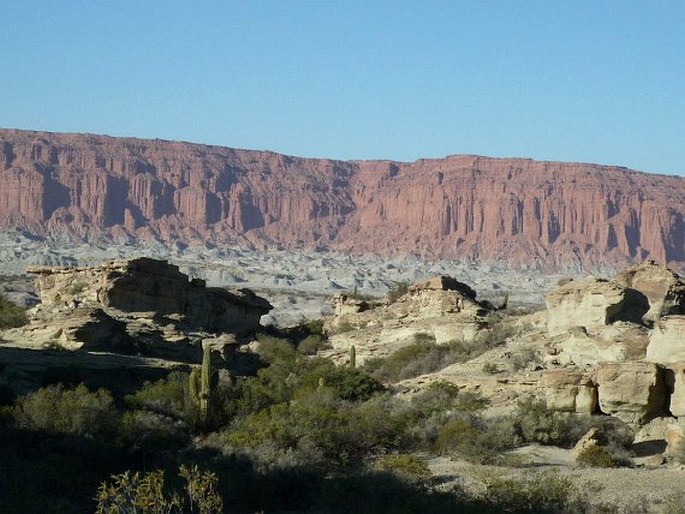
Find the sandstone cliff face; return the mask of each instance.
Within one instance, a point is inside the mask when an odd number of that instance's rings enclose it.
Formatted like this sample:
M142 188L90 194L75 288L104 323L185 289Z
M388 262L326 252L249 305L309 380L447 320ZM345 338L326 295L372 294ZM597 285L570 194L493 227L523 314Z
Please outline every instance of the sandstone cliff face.
M680 268L685 264L685 178L649 175L615 167L462 156L403 163L384 161L341 161L297 158L271 153L166 141L0 130L0 227L25 229L40 235L88 237L129 237L212 241L222 243L248 243L260 248L276 246L317 248L385 254L414 253L430 258L463 257L550 266L615 264L648 258Z

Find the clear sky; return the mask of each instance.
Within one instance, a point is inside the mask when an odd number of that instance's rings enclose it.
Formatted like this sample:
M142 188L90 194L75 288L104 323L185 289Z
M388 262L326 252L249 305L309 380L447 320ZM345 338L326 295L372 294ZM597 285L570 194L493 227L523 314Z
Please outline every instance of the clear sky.
M170 139L279 152L310 157L411 160L461 153L621 165L644 171L685 175L685 1L479 0L240 1L68 0L0 0L0 123L1 127Z

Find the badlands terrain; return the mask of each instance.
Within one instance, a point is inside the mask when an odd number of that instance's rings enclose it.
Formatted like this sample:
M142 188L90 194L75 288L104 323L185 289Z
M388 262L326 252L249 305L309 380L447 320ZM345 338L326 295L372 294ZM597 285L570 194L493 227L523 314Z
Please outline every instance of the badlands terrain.
M542 305L544 292L563 276L576 276L578 272L568 274L541 274L538 270L510 268L506 265L482 265L454 260L430 262L414 257L383 258L379 257L346 255L337 252L282 250L261 251L238 247L220 248L214 245L170 246L155 241L126 244L82 243L71 241L49 241L25 236L18 232L0 233L0 274L21 277L27 268L38 266L91 266L110 260L149 257L167 260L179 266L182 271L193 277L205 279L211 286L246 287L265 294L276 308L262 322L286 326L308 319L315 319L332 313L330 301L333 294L346 291L381 297L398 282L417 282L437 275L452 275L475 287L483 298L499 302L509 293L512 305L525 306ZM25 294L14 295L8 285L9 293L21 303L35 302L37 297ZM21 291L31 290L31 281L15 288Z
M5 476L18 476L16 483L0 482L16 512L27 511L26 484L35 484L39 506L67 505L61 512L93 512L94 490L113 473L201 463L233 485L237 475L254 483L224 490L228 511L350 512L353 499L364 501L383 489L358 484L398 484L407 502L439 502L434 512L683 512L685 387L685 267L685 178L645 174L612 166L464 156L420 160L413 163L311 159L196 144L87 135L0 130L0 290L3 310L7 299L29 310L0 331L0 426ZM107 428L79 427L78 403L60 402L81 381L92 391L76 390L84 398L105 386ZM82 462L78 486L56 488L50 465ZM72 458L72 447L103 447L121 460L101 464ZM34 467L23 451L39 447ZM49 423L66 416L68 428ZM391 493L375 509L385 511Z

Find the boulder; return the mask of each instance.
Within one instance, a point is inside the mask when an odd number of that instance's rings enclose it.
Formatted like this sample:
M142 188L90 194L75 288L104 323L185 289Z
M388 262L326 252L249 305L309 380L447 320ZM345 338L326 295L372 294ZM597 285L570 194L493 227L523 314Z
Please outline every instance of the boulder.
M662 364L668 364L680 361L685 361L685 315L675 315L662 318L658 320L650 335L649 342L646 352L646 359L651 362Z
M650 307L648 312L644 315L644 320L653 322L664 316L672 314L685 314L685 281L676 273L664 266L657 264L653 261L646 261L617 273L613 280L623 287L634 289L645 295L649 302Z
M598 432L596 428L592 428L580 438L572 450L572 455L576 458L585 450L589 448L599 446L599 437Z
M673 456L678 450L678 446L682 443L685 432L682 423L672 423L667 426L664 435L667 445L665 454Z
M575 327L583 327L589 332L594 332L617 321L628 321L641 322L642 317L649 308L648 300L641 294L609 281L592 277L580 280L567 282L548 293L545 297L548 313L548 320L547 329L550 336L560 335Z
M637 362L611 362L599 363L595 368L593 374L593 381L598 387L598 401L601 412L612 415L629 424L640 424L664 412L666 405L667 391L663 369L652 363L639 361Z

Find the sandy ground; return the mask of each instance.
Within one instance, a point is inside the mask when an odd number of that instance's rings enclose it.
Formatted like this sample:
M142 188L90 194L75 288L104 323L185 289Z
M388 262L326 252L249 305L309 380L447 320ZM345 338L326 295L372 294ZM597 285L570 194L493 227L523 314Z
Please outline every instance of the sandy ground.
M577 486L578 490L598 512L635 513L659 513L664 512L666 502L671 496L685 494L685 470L682 466L670 464L653 467L639 464L632 468L585 468L576 466L571 450L532 445L518 449L511 453L521 459L520 465L516 467L483 466L445 457L430 459L428 465L434 475L443 479L445 483L455 483L475 494L483 494L485 490L484 480L491 476L513 477L524 476L528 473L547 472L557 473L562 477L570 477Z

